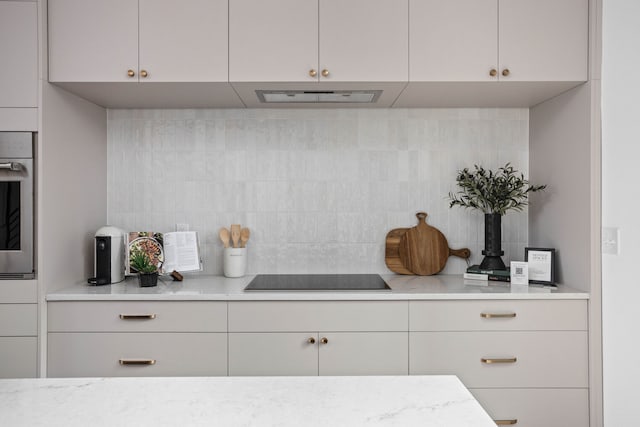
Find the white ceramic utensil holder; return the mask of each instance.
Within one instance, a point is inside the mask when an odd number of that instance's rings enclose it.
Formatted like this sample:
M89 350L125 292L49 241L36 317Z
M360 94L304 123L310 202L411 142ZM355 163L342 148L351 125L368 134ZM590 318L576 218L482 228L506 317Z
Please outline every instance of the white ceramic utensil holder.
M247 260L247 248L224 248L223 253L223 270L225 277L235 278L236 277L242 277L246 274Z

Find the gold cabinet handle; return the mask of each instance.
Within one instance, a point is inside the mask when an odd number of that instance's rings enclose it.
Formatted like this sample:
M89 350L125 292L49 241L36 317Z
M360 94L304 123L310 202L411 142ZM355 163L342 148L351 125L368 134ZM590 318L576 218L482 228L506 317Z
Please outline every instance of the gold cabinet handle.
M155 359L119 359L119 364L122 365L130 366L143 365L155 365L156 361Z
M317 71L315 69L311 69L310 71L309 69L309 76L312 77L316 77L317 75Z
M517 317L515 312L511 313L490 313L482 312L480 315L481 318L489 319L494 318L513 318Z
M322 337L320 340L320 341L322 344L326 344L328 343L328 339L326 337Z
M516 419L505 419L501 420L493 420L496 424L497 425L513 425L517 424L518 420Z
M491 69L489 73L490 76L493 77L497 76L497 70L495 69Z
M151 320L156 318L156 314L120 314L119 317L123 320L142 320L149 319Z
M510 75L510 70L507 68L505 68L504 70L503 68L502 75L506 77Z
M135 71L131 69L130 68L127 72L128 77L134 77L135 75Z
M307 342L310 344L314 344L316 343L316 339L313 337L311 337L307 339Z
M323 69L321 73L323 77L328 77L329 75L330 74L328 69Z
M141 70L140 73L141 77L146 78L148 76L148 72L145 70Z
M514 357L512 358L481 358L481 362L485 364L492 364L511 363L516 363L518 358Z

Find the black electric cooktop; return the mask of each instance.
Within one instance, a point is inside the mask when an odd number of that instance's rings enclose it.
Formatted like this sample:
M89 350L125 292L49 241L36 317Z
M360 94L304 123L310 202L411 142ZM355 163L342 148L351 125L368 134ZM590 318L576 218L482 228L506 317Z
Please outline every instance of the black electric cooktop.
M257 275L245 288L246 291L390 291L391 289L378 274L268 274L266 275Z

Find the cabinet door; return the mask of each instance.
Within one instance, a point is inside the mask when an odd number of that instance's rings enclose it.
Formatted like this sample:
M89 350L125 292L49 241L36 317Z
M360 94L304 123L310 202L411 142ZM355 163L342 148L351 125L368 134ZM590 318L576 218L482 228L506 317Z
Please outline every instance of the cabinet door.
M139 57L140 81L163 82L226 82L228 77L228 5L226 0L140 0L139 41ZM141 71L146 71L146 77Z
M2 61L0 68L0 108L7 107L23 108L30 107L37 107L37 60L38 56L37 35L37 3L2 1L0 5L0 57Z
M588 0L499 0L499 37L500 79L504 81L583 81L587 79L588 19ZM507 68L510 72L508 77L502 77L502 71Z
M320 81L344 81L348 82L375 81L383 82L408 81L408 0L319 0L319 23L320 45L319 68L330 72L326 77L321 74Z
M293 376L318 374L318 339L317 332L311 333L229 333L229 375L241 376L252 375L258 376L269 375L275 376L282 375L289 375Z
M138 63L138 0L49 0L48 5L49 21L49 80L53 82L118 82L137 81ZM136 76L128 77L128 70L134 71Z
M229 71L230 81L237 82L314 82L319 78L310 75L309 70L317 70L318 64L318 0L229 0Z
M0 378L35 378L37 373L37 337L0 337Z
M408 375L408 332L376 332L348 333L321 332L319 342L319 375Z
M488 81L497 80L497 76L490 76L491 69L497 69L498 55L498 21L497 0L410 0L410 66L409 77L410 81Z

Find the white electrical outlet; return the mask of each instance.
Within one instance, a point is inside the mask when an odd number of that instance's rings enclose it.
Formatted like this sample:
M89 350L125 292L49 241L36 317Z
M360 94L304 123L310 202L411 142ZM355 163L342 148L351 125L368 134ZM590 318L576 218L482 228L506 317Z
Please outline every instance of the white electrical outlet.
M179 232L185 231L189 231L189 224L183 223L177 223L176 226L176 231Z
M619 229L616 227L602 227L602 253L604 254L619 255Z

